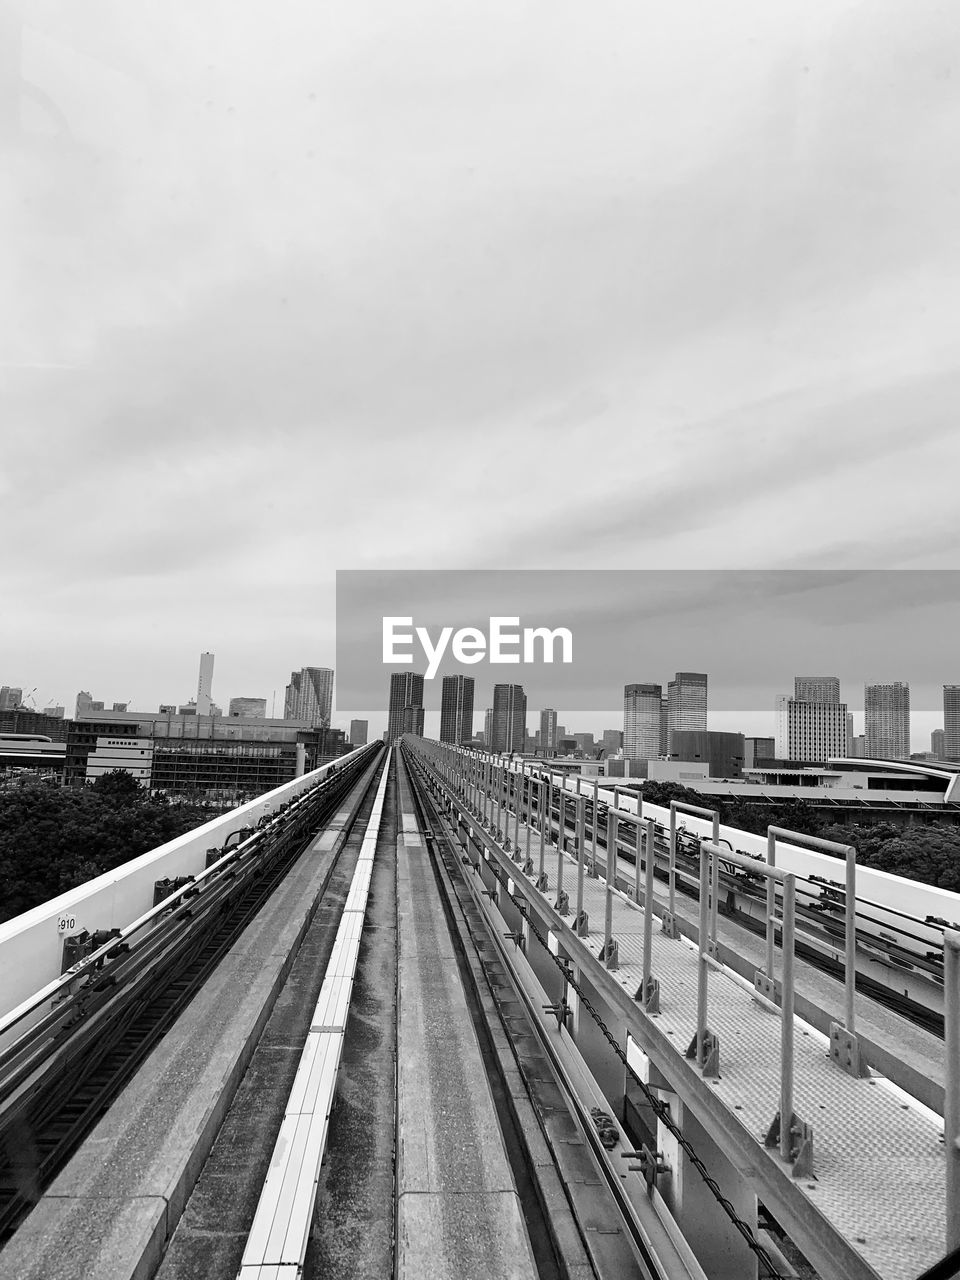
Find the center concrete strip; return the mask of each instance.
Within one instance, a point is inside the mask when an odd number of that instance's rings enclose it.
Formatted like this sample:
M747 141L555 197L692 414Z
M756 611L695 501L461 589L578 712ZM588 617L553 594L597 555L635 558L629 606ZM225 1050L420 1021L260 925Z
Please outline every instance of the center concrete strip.
M212 1145L321 896L344 836L346 807L334 820L341 837L332 849L307 851L296 863L256 917L59 1176L0 1255L0 1280L146 1280L153 1275Z
M444 923L443 907L426 847L409 822L404 821L397 845L399 964L398 1056L397 1280L535 1280L537 1271L459 972L453 943ZM404 816L413 815L409 791L402 773L400 793Z

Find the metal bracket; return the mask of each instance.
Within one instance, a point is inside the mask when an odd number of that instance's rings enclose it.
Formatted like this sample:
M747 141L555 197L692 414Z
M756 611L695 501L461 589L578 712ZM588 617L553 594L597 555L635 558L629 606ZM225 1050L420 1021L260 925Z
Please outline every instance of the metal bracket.
M670 1172L670 1166L663 1160L663 1153L653 1151L644 1144L638 1151L620 1152L622 1158L639 1160L637 1165L628 1165L628 1171L642 1173L648 1188L648 1192L652 1192L656 1184L657 1174Z
M754 987L757 993L772 1003L778 1004L778 989L776 980L767 976L764 970L756 969L754 976Z
M534 865L532 857L527 857L527 858L523 866L523 874L531 877L534 873Z
M570 914L569 900L569 896L566 890L560 890L554 907L560 916L565 916Z
M661 931L666 937L675 939L680 935L675 916L670 911L663 911L661 918Z
M645 993L643 981L638 987L634 996L634 1001L642 1001L645 1013L650 1014L660 1014L660 988L658 979L651 975L647 980L647 988Z
M544 1011L552 1014L556 1017L558 1025L558 1029L562 1029L566 1025L567 1019L571 1016L572 1012L566 1001L562 999L554 1004L542 1005Z
M851 1033L840 1023L830 1022L830 1056L847 1073L858 1078L866 1078L869 1074L869 1069L861 1054L859 1040L855 1033Z
M523 952L525 949L525 941L524 934L522 932L508 932L504 933L504 937L513 941L517 948Z
M793 1178L813 1178L813 1127L801 1121L794 1112L792 1116L790 1128L790 1155L792 1167ZM778 1148L780 1141L781 1117L778 1109L764 1139L765 1148Z
M574 925L574 929L577 936L582 937L588 936L589 931L588 914L585 909L580 911L575 920Z
M603 960L608 970L615 970L619 968L618 953L618 944L616 940L612 938L601 947L600 956Z
M703 1062L702 1073L704 1077L715 1078L720 1078L719 1061L719 1040L716 1034L707 1029L703 1033ZM685 1057L689 1060L697 1061L697 1033L695 1033L685 1053Z
M538 875L535 884L535 888L540 891L545 893L549 886L549 879L546 870L545 870Z

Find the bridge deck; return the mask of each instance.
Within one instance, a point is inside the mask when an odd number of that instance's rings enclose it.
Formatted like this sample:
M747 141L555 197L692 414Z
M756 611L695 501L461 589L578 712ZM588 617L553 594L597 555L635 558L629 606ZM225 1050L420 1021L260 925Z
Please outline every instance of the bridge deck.
M814 1179L800 1179L799 1186L841 1235L884 1280L908 1280L943 1255L945 1234L943 1126L931 1113L880 1078L855 1079L829 1059L827 1039L798 1018L795 1045L795 1112L814 1129ZM713 971L709 978L709 1028L720 1037L720 1076L712 1085L716 1095L756 1139L758 1159L780 1160L761 1144L779 1105L780 1016L758 1003L751 986L735 973ZM687 938L669 939L654 920L652 973L660 982L660 1014L654 1016L658 1028L684 1052L696 1031L698 952ZM613 894L613 935L619 945L619 968L610 975L633 995L642 979L643 911L622 893ZM577 951L587 946L596 957L602 948L606 891L604 881L584 876L584 904L592 927L586 939L578 939L570 927L563 929L562 945L575 962ZM552 905L556 898L558 852L548 845L544 858L550 886L543 898ZM564 886L575 906L577 863L564 854ZM539 832L530 839L535 866L539 867ZM661 910L665 905L666 889L653 895ZM719 929L722 942L725 924L721 915Z

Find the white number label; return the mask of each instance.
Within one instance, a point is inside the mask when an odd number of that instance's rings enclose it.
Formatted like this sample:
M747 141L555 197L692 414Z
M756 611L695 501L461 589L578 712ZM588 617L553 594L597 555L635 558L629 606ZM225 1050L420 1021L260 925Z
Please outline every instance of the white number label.
M58 930L59 934L73 934L76 930L77 925L76 916L60 916L58 919Z

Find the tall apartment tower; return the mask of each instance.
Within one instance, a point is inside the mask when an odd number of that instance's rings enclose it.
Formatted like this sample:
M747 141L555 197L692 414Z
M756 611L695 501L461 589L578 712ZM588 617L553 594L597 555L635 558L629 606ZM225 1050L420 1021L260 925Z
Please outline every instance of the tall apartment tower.
M672 750L671 734L681 730L707 731L707 693L708 677L705 673L677 672L674 679L668 683L667 698L668 713L666 750L669 754Z
M669 720L670 710L669 697L661 696L659 743L659 755L665 758L669 756L670 750L670 725Z
M943 729L937 729L932 731L931 736L931 752L937 759L943 759L945 751L944 740L945 735Z
M837 704L840 700L840 681L838 677L832 676L795 676L795 683L794 700L799 701Z
M424 677L422 673L408 672L391 672L390 683L387 741L391 742L405 732L423 734L423 705Z
M207 716L211 714L212 691L212 683L215 655L211 652L203 652L200 656L199 671L196 704L196 716Z
M960 759L960 685L956 684L943 685L943 713L944 727L943 754L945 759L952 760Z
M526 727L527 699L522 685L496 684L494 690L492 725L492 743L489 749L495 752L524 752L526 744Z
M633 759L656 759L660 751L660 737L662 688L661 684L645 683L627 684L624 689L624 723L623 752L625 757Z
M441 699L440 741L456 745L471 741L473 736L473 727L475 682L472 677L461 675L445 677L442 682Z
M485 709L484 720L483 738L484 748L488 751L492 749L493 727L493 708Z
M910 692L908 683L898 682L885 684L865 685L864 701L866 750L868 758L909 759L910 754Z
M350 725L349 742L354 747L358 747L367 745L368 737L368 721L363 719L352 719Z
M334 669L308 667L292 673L285 691L284 718L305 721L314 727L329 727L332 708Z
M557 713L555 709L546 708L541 711L539 740L540 750L547 758L556 755L558 735Z
M777 698L775 706L775 732L776 754L778 758L798 762L823 762L832 757L844 757L847 753L847 705L841 702L800 700L783 695Z

